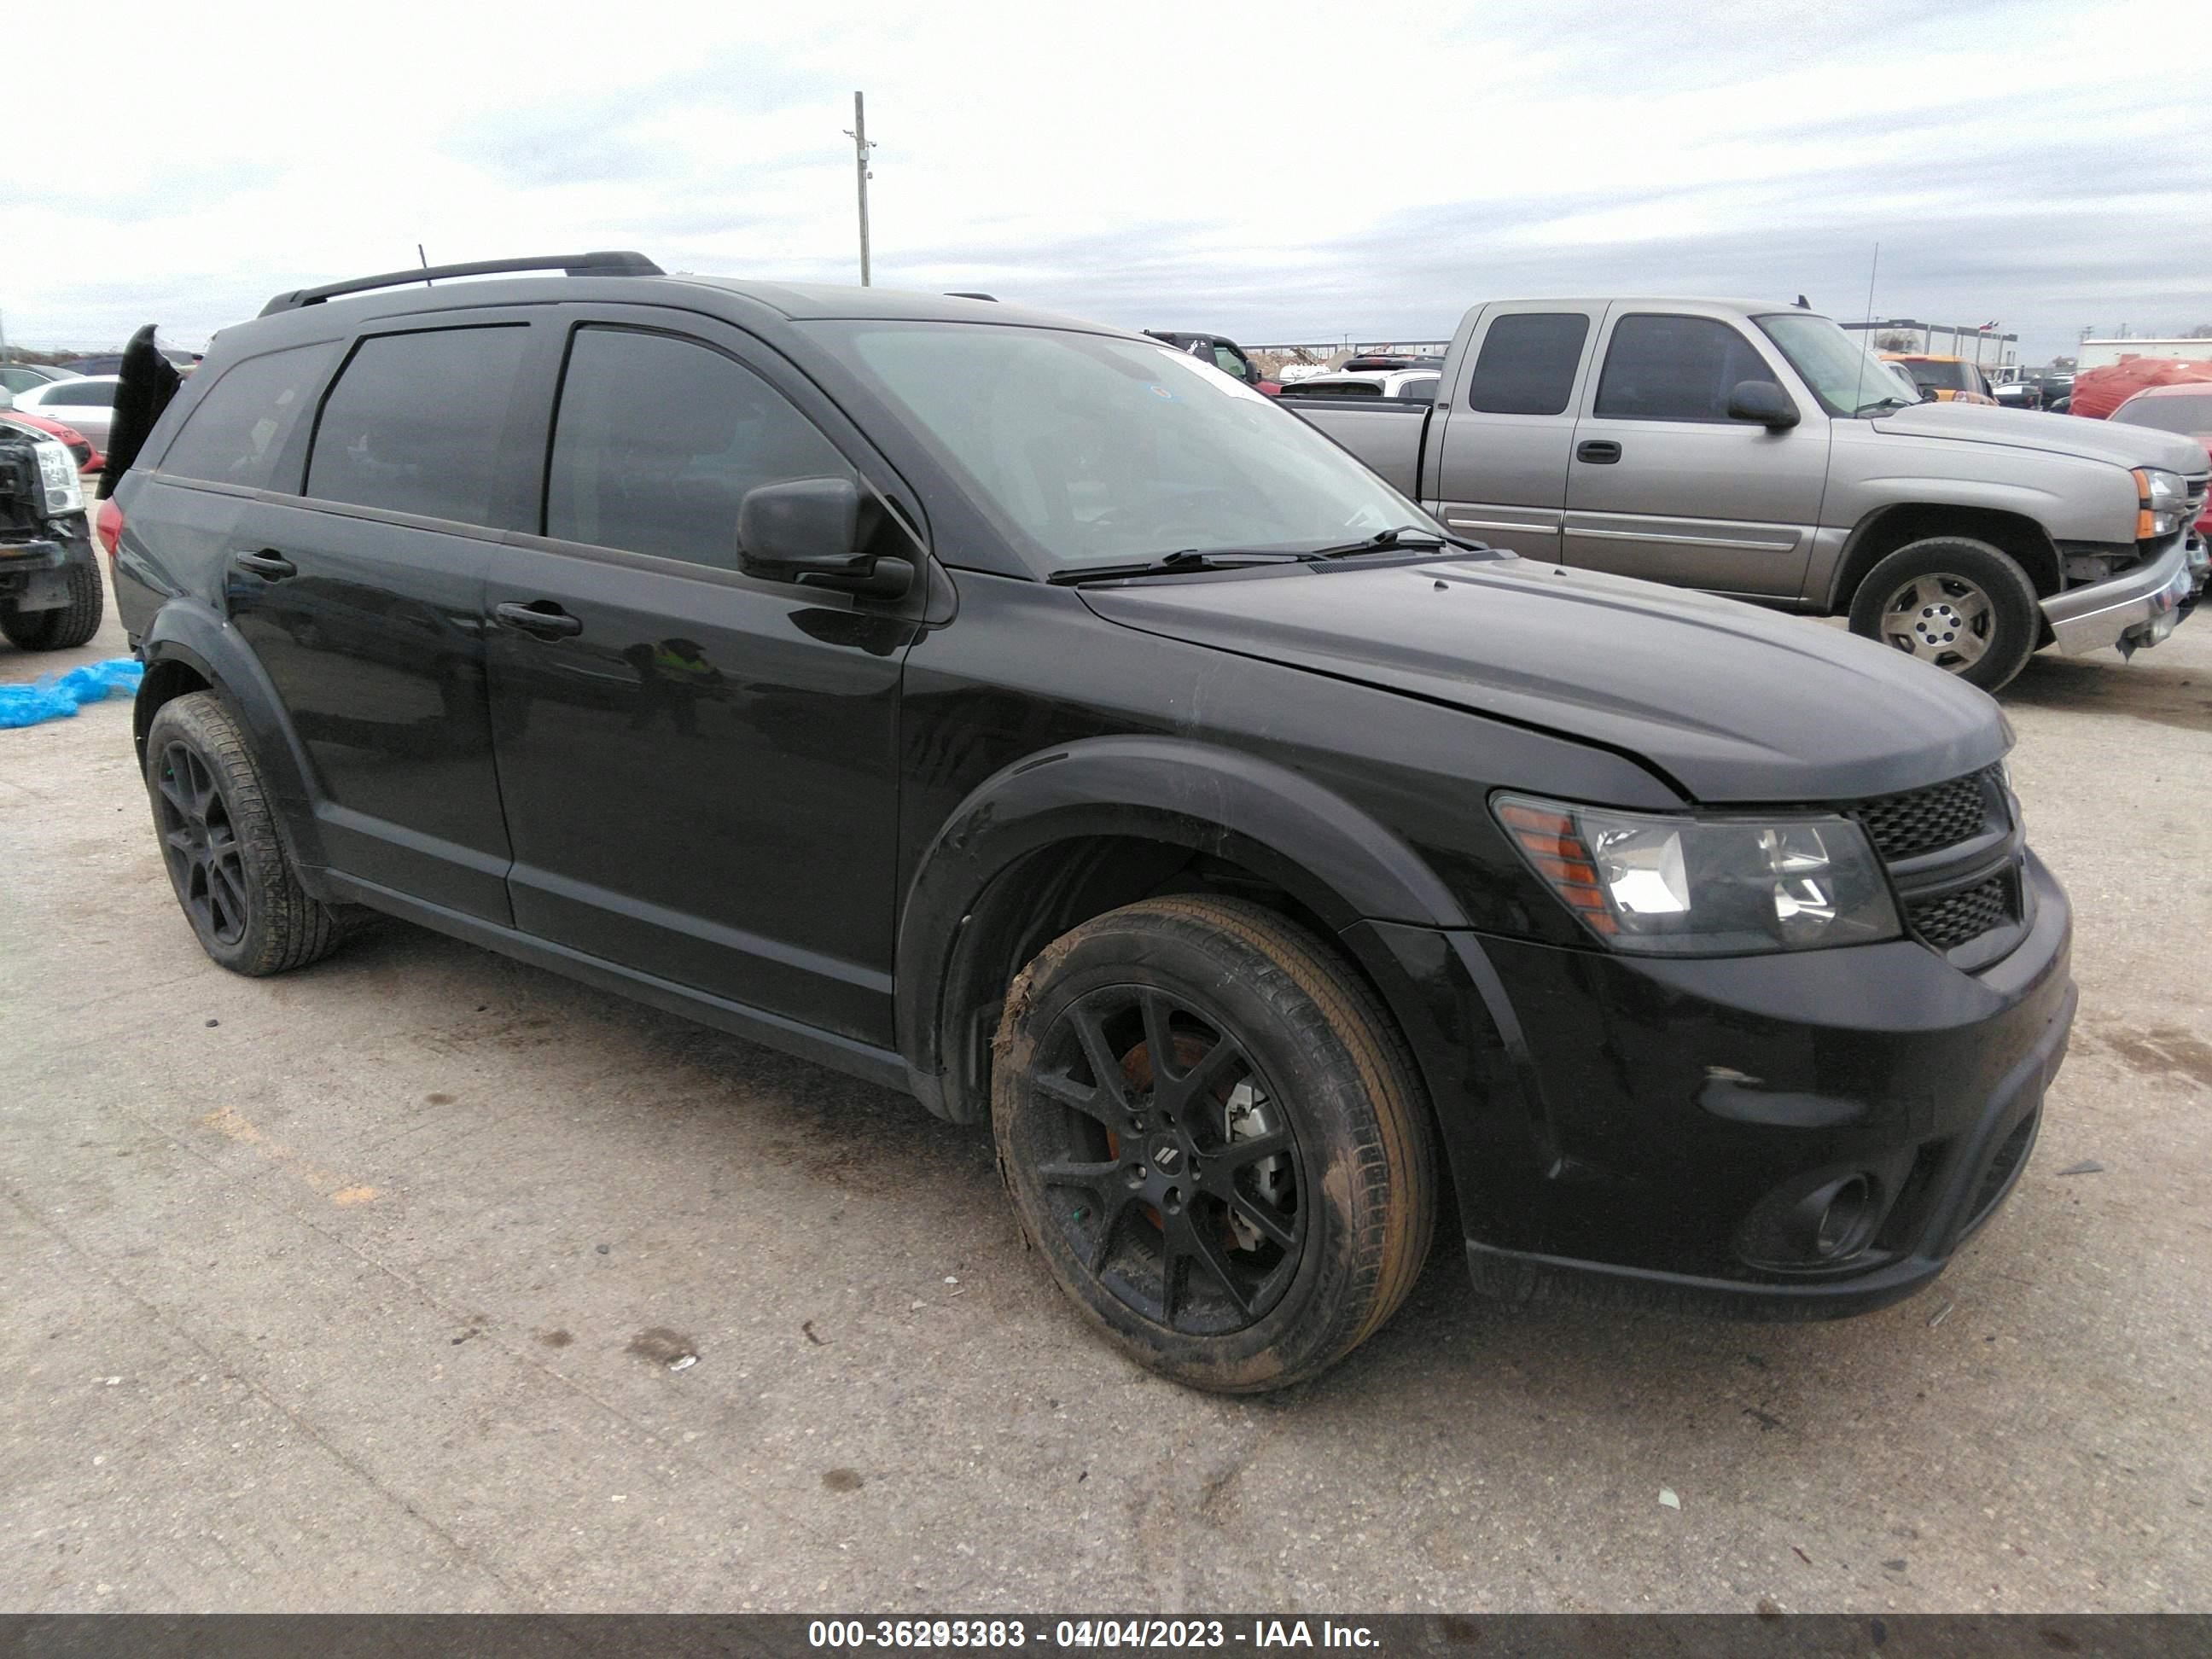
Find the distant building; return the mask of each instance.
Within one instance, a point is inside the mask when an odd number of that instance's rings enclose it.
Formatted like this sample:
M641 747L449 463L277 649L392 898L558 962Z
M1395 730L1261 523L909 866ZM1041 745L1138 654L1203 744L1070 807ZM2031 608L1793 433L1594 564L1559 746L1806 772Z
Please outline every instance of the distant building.
M2014 378L2019 369L2018 335L1998 331L1995 322L1972 328L1928 324L1911 319L1892 319L1870 322L1842 322L1844 330L1863 336L1876 351L1961 357L1977 364L1992 381Z
M2112 365L2136 357L2212 361L2212 337L2162 338L2122 337L2083 339L2080 343L2075 355L2077 369Z

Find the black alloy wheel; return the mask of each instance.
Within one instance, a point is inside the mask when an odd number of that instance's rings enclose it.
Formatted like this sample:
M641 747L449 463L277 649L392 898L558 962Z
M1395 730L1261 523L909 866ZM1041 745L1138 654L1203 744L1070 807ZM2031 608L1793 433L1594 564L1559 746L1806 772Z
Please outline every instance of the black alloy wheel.
M164 744L153 769L156 790L156 815L164 856L181 904L203 937L227 948L242 941L252 918L250 890L241 845L218 782L208 763L184 740Z
M1273 1091L1218 1013L1169 990L1126 984L1097 989L1066 1007L1044 1036L1034 1086L1061 1109L1057 1136L1042 1127L1025 1139L1037 1183L1055 1196L1054 1214L1063 1239L1103 1285L1133 1311L1173 1331L1216 1336L1247 1328L1280 1302L1304 1250L1306 1228L1301 1150Z
M1190 892L1143 900L1081 922L1046 946L1010 985L992 1052L992 1116L1001 1175L1038 1257L1076 1307L1132 1360L1189 1386L1235 1394L1279 1389L1317 1375L1379 1330L1412 1289L1433 1236L1440 1181L1433 1124L1411 1051L1374 989L1331 942L1291 918L1245 898Z
M217 964L257 978L300 967L328 955L350 930L355 918L311 896L298 878L249 740L238 720L216 692L203 690L178 696L155 709L146 728L144 775L161 851L178 900L204 950Z

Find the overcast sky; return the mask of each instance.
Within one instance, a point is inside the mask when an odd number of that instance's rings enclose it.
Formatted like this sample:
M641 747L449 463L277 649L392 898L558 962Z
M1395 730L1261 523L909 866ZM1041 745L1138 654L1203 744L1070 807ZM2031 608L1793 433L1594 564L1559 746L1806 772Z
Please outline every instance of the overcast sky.
M94 34L62 28L40 94L18 85L0 187L0 310L11 340L34 345L108 345L145 320L191 346L283 289L412 264L420 240L434 263L593 247L639 248L672 270L857 281L850 94L867 91L876 282L929 289L971 289L1127 325L1212 329L1249 341L1443 337L1468 302L1524 295L1650 292L1795 298L1844 319L1863 315L1876 242L1875 313L2017 330L2029 362L2065 350L2084 326L2151 334L2212 321L2212 98L2202 3L1704 3L1142 4L613 4L143 5L103 6ZM70 41L95 39L118 66L62 73ZM124 62L155 76L166 98L125 88ZM15 56L37 15L9 23Z

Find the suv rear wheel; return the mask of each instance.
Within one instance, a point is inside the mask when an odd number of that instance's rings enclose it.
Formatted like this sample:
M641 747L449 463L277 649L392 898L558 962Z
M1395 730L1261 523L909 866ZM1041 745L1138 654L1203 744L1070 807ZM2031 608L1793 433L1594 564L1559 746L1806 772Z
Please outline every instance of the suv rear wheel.
M1436 1156L1422 1091L1404 1043L1371 991L1322 941L1259 905L1188 895L1141 902L1087 921L1049 945L1014 982L994 1044L993 1115L1000 1168L1024 1225L1054 1278L1093 1322L1138 1363L1198 1389L1250 1394L1303 1381L1334 1363L1382 1326L1409 1292L1431 1244L1437 1207Z
M148 731L145 777L161 848L177 897L208 956L228 969L251 976L265 976L305 965L330 954L343 933L336 915L302 890L279 836L259 774L240 726L213 692L197 692L173 699L159 708Z
M59 608L21 612L5 600L0 600L0 634L17 647L28 650L70 649L87 643L99 629L104 612L104 588L97 568L88 561L73 561L64 568L69 599Z
M1860 582L1850 609L1851 631L1893 646L1986 690L1995 691L2018 675L2041 638L2043 620L2033 583L2019 564L1998 548L1970 538L1937 537L1911 543L1884 557Z

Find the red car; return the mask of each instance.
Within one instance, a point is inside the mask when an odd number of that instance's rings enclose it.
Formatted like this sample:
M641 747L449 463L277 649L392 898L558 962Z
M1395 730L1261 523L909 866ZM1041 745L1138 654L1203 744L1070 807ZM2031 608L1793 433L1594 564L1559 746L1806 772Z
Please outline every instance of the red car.
M105 458L77 428L29 410L0 407L0 423L9 422L56 437L68 447L82 473L95 472L104 465Z
M2195 438L2212 458L2212 380L2150 386L2133 395L2108 417L2112 422L2146 426ZM2205 509L2196 523L2200 535L2212 539L2212 499L2209 499Z

